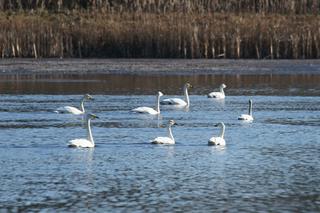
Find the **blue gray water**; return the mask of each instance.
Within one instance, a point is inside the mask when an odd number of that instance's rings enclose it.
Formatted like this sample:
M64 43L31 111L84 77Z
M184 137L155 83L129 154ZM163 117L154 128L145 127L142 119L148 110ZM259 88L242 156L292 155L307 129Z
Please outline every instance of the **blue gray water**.
M92 125L96 148L92 149L76 149L66 148L69 140L86 136L81 118L70 115L52 113L57 107L67 105L78 105L81 95L0 95L0 122L0 211L9 210L13 211L74 212L131 212L135 211L164 212L182 211L203 212L239 211L246 212L320 212L320 131L320 98L304 96L228 96L224 102L218 102L207 98L203 95L191 95L191 109L187 111L166 107L162 107L162 117L144 116L131 113L130 109L139 106L154 106L155 97L148 95L128 95L124 96L108 95L94 95L95 101L86 103L86 109L98 115L100 119L92 121ZM179 124L172 129L176 142L176 146L151 145L148 141L158 136L166 136L166 129L162 127L170 119L174 119ZM222 120L226 125L226 148L206 146L208 139L220 131L214 124ZM255 119L253 123L244 123L237 120L237 116L247 112L247 100L253 98L253 111Z

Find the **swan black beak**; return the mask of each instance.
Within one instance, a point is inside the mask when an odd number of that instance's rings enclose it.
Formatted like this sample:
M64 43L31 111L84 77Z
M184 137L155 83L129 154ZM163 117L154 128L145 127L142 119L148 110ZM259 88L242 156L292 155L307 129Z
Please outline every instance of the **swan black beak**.
M95 119L99 119L99 117L97 115L91 114L91 117Z

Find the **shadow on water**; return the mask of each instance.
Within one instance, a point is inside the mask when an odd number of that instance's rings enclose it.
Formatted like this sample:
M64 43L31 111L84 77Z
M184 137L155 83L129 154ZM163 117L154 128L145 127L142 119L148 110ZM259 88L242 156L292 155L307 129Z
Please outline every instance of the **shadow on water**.
M314 74L294 74L290 75L262 74L243 75L237 74L224 75L218 74L182 75L150 75L128 74L92 74L88 73L84 74L18 74L14 75L8 74L4 74L0 75L0 93L7 94L79 94L85 93L122 95L135 94L152 94L159 89L166 94L182 94L182 85L186 82L190 82L194 86L190 93L193 94L206 94L218 88L221 83L225 83L227 86L226 90L229 95L307 95L315 96L320 94L320 75Z

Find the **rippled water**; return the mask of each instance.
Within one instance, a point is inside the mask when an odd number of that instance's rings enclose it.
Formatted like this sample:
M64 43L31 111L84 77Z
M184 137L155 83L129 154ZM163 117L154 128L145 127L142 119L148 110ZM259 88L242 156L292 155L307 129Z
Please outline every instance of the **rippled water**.
M189 111L179 110L163 106L161 117L144 116L130 113L130 109L139 106L153 106L155 97L148 95L135 96L94 95L95 101L86 103L87 110L96 113L101 119L92 121L93 132L97 147L93 149L67 149L67 141L85 135L81 118L64 114L56 114L52 112L59 106L79 104L80 95L1 95L0 102L0 181L0 210L25 211L83 211L120 212L145 211L152 212L193 211L210 212L232 211L253 212L261 211L276 212L318 212L320 204L320 171L319 167L320 153L320 97L284 96L228 96L224 102L217 102L200 95L191 95L191 107ZM166 134L166 129L161 127L171 118L178 122L173 131L177 144L173 146L150 145L149 140ZM226 148L207 147L207 140L221 131L213 125L221 121L226 123ZM251 123L244 123L237 120L237 116L247 111L247 102L249 98L253 99L255 121Z

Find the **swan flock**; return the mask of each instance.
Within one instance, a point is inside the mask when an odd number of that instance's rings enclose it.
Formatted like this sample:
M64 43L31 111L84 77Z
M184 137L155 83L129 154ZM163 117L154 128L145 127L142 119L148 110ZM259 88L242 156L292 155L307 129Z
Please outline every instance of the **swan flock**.
M74 115L84 115L85 128L87 133L87 138L82 138L70 140L68 145L69 147L84 148L91 148L95 147L95 144L91 128L91 120L99 118L94 114L90 113L86 113L84 106L84 101L94 100L93 96L87 94L82 97L80 104L80 109L70 106L59 107L55 112L60 113L70 113ZM161 101L159 100L163 95L163 93L159 91L156 94L156 103L155 108L148 107L144 106L135 108L131 110L132 112L153 115L160 115L160 105L170 105L186 107L190 107L190 100L188 90L193 87L190 83L186 83L183 88L184 96L184 100L179 98L168 98ZM167 127L167 137L157 137L150 141L152 144L175 145L175 140L172 133L172 126L176 125L176 122L173 120L169 120ZM225 146L226 142L224 138L226 128L224 122L220 122L214 126L220 127L220 135L212 137L208 140L208 146ZM253 121L252 110L252 99L249 100L248 114L241 114L238 118L238 120L247 121ZM227 86L221 83L219 92L212 92L207 95L211 98L221 99L225 99L225 94L223 90Z

